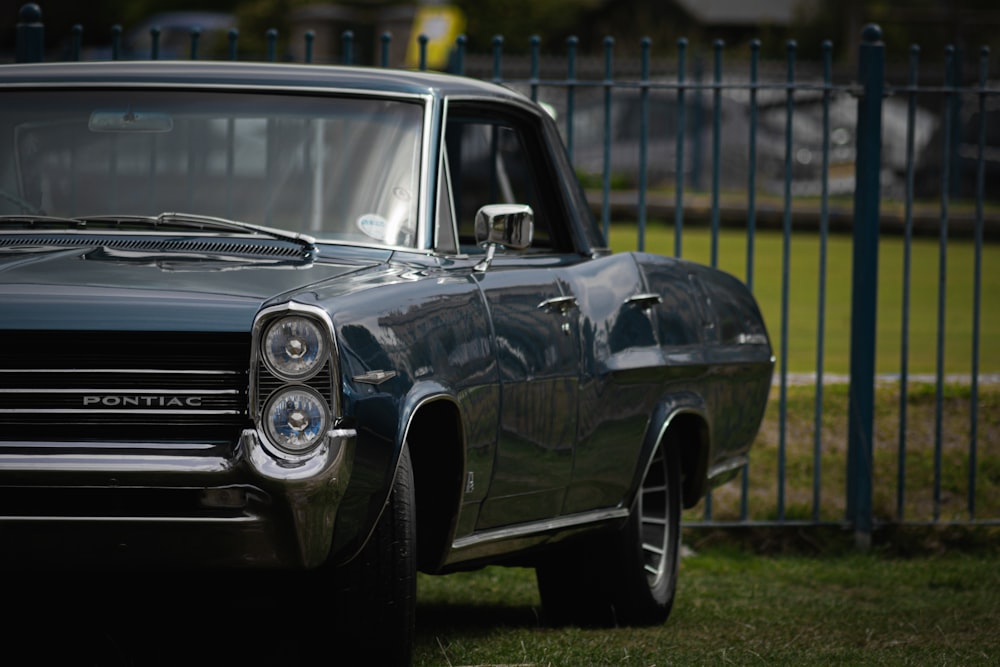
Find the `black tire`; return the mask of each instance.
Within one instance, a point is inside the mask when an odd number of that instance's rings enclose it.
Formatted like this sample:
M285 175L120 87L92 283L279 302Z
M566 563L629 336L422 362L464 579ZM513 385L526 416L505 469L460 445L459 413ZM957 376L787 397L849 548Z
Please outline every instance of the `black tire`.
M357 557L338 572L340 583L340 614L339 625L344 643L356 660L344 664L387 665L410 665L414 636L416 585L416 528L413 475L408 449L404 445L388 503L368 543Z
M681 492L678 455L675 450L659 447L645 474L628 520L623 528L610 536L605 535L556 552L536 567L536 571L544 618L553 625L609 626L662 624L669 616L675 595L680 537Z

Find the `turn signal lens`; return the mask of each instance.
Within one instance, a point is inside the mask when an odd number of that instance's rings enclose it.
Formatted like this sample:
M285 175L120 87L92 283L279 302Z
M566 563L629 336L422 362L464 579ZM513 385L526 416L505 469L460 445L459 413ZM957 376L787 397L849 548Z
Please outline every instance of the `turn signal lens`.
M326 340L320 327L313 319L300 316L291 316L278 319L268 326L263 339L263 357L266 365L274 374L285 380L302 380L310 377L319 371L323 364L326 356Z

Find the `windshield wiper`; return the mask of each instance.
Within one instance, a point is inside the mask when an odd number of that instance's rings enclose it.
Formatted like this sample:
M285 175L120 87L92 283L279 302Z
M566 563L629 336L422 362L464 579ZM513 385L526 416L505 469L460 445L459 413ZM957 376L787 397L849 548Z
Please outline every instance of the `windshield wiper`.
M89 216L78 219L89 221L102 221L121 220L125 222L130 222L138 220L147 220L155 226L176 226L191 227L201 230L211 230L238 231L265 235L281 240L297 243L309 249L315 249L316 238L304 234L222 218L197 214L177 212L164 212L154 218L145 216Z
M87 229L92 222L94 227L104 226L119 230L133 228L137 226L167 229L171 228L196 229L200 231L217 231L238 232L269 236L275 239L294 243L303 247L305 259L312 258L317 254L315 238L308 235L216 217L176 212L164 212L157 216L123 215L118 216L112 215L81 216L72 218L40 215L0 215L0 222L20 225L27 229L52 228L62 228Z
M63 229L67 227L76 228L86 228L86 221L76 218L71 218L38 214L18 214L16 215L0 215L0 223L4 223L10 226L18 226L27 229Z

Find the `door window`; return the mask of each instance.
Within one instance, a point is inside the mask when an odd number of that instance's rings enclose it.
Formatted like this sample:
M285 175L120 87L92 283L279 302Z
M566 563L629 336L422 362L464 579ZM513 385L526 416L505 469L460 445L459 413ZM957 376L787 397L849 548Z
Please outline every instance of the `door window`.
M545 152L536 135L520 123L458 115L449 119L446 135L447 166L450 173L451 192L460 244L463 251L472 252L480 250L475 246L474 225L476 212L483 205L501 203L528 204L534 211L534 230L532 250L543 252L566 251L565 231L568 227L566 221L553 218L563 211L552 194L560 191L550 181Z

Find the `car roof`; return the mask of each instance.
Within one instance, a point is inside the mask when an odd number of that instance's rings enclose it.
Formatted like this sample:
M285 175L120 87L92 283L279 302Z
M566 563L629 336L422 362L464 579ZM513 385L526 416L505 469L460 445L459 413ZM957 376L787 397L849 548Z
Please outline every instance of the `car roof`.
M523 103L527 99L517 92L499 85L457 75L429 72L357 66L250 62L161 60L157 61L106 61L15 64L0 65L0 86L70 86L84 84L91 86L105 84L118 85L141 84L216 86L223 87L308 88L411 95L479 97Z

